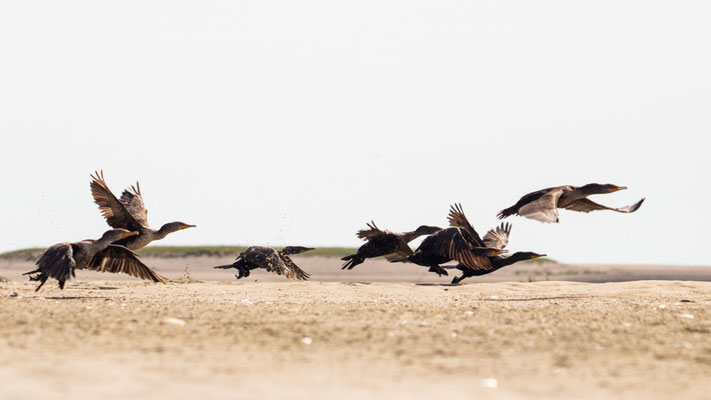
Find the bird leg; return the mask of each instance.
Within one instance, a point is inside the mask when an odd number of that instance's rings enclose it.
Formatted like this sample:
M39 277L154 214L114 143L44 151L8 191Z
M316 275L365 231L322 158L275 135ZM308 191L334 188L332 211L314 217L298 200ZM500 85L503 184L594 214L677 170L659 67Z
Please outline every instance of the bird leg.
M438 265L433 265L435 266L431 266L428 271L433 272L438 274L438 276L446 276L448 275L447 271Z

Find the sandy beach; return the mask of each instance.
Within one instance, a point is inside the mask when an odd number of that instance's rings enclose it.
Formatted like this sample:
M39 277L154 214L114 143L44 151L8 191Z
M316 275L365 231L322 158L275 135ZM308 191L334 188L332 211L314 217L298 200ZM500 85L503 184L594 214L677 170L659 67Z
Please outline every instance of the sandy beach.
M430 398L434 397L499 399L602 398L707 398L711 386L711 282L643 280L601 283L563 282L557 277L617 280L626 268L609 266L607 276L601 268L527 264L454 286L420 268L407 266L383 271L383 261L371 261L350 272L339 271L337 259L304 257L297 260L315 276L311 282L296 283L258 272L245 281L235 281L228 272L205 268L228 260L208 258L199 262L189 259L151 259L146 262L172 279L185 278L186 263L192 283L151 284L120 276L79 271L63 292L51 281L39 292L18 274L27 264L2 261L0 289L0 397L5 399L128 398ZM703 280L703 268L679 267L675 270ZM629 267L643 274L661 274L665 267ZM549 273L536 275L532 272L546 268ZM380 279L366 282L373 274Z

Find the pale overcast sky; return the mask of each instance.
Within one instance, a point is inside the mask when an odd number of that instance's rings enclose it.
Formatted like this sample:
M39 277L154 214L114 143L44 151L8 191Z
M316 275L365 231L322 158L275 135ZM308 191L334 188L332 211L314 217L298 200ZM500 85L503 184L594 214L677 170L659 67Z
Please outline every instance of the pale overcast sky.
M703 1L356 1L264 1L4 2L0 5L0 113L2 189L0 251L98 237L107 228L89 193L89 172L101 168L115 195L139 179L154 228L177 219L199 227L175 233L159 244L241 244L359 246L354 233L372 219L381 227L402 232L424 224L445 226L449 204L461 201L471 222L482 234L499 222L494 215L527 192L555 185L595 182L627 185L629 190L592 199L617 207L648 198L636 214L562 212L560 224L544 224L514 216L510 249L543 252L563 262L709 264L709 137L711 126L711 3Z

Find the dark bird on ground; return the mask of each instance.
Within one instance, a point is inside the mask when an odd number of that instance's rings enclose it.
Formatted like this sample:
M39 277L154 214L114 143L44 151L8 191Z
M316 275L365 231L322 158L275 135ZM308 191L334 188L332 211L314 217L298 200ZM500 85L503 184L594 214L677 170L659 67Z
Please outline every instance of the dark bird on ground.
M356 253L342 258L345 262L342 269L351 269L364 262L366 258L373 258L381 256L390 261L396 258L401 258L411 256L413 252L407 243L421 236L434 233L442 230L442 228L431 226L420 226L415 231L396 233L386 230L380 230L372 220L368 225L369 229L357 231L357 237L368 241L358 249Z
M299 280L307 280L310 276L296 265L288 255L298 254L315 249L298 246L288 246L279 251L269 247L257 246L253 246L240 253L233 264L218 266L213 268L224 269L234 268L238 270L238 274L235 275L237 279L249 276L251 270L258 268L263 268L270 272L285 276L290 279Z
M56 244L49 247L37 261L37 269L23 274L30 275L30 281L40 281L37 291L44 285L48 278L52 277L58 281L60 289L63 289L66 281L75 276L75 269L88 269L102 272L125 273L132 276L157 282L165 283L166 279L142 263L134 252L122 246L111 243L139 234L136 231L130 232L124 229L113 229L104 233L101 238L97 240L89 239L78 242L68 242Z
M496 256L506 251L501 248L495 248L486 245L469 223L461 210L461 206L452 206L449 217L451 227L440 231L426 237L414 253L408 257L392 259L393 262L408 261L420 265L428 267L430 272L434 272L441 276L449 273L439 265L455 260L461 264L473 269L480 268L480 265L487 265L487 256Z
M140 234L122 240L116 243L126 247L131 250L136 250L144 247L153 241L162 239L170 233L196 226L177 221L164 224L159 230L152 229L148 222L147 215L148 211L144 203L138 183L123 191L120 199L115 197L104 180L103 171L91 175L92 181L90 185L92 195L102 215L110 226L114 228L120 228L138 232Z
M453 278L452 284L457 284L464 279L468 277L484 275L517 262L542 257L546 255L532 252L516 252L510 256L504 257L498 255L488 257L477 264L477 268L473 268L467 265L459 264L453 267L462 271L462 276ZM511 231L511 225L507 223L502 223L501 225L487 232L482 241L485 246L501 250L503 251L508 243L508 238Z
M559 222L558 208L587 213L596 210L610 210L623 213L630 213L638 210L646 198L643 198L635 204L619 208L608 207L591 201L586 197L597 194L605 194L627 189L627 187L610 184L602 184L592 183L580 187L572 186L562 186L547 188L527 194L520 198L516 204L499 212L497 217L502 219L515 214L543 222Z

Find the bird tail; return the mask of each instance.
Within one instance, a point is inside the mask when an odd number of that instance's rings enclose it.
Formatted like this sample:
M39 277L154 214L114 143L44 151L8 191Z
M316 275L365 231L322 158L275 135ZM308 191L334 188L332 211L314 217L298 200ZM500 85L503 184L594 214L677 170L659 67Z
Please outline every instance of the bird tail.
M223 269L238 268L234 265L236 264L231 264L227 265L216 266L213 268L219 269Z
M347 269L349 270L362 263L365 261L365 257L362 256L356 253L356 254L349 255L342 258L341 260L346 261L342 267L342 269Z
M390 262L410 262L409 257L399 257L397 258L393 258L387 260Z

